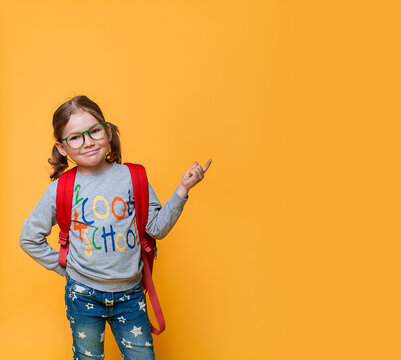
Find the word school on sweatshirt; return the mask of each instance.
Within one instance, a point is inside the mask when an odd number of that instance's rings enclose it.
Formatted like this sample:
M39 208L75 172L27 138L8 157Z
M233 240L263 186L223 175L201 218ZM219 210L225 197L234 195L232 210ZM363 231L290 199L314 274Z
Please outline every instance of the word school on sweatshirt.
M89 202L89 198L83 198L78 195L82 185L76 184L74 191L75 205L81 204L81 219L76 209L74 210L73 225L73 230L78 232L81 243L85 244L85 253L88 257L92 256L93 251L104 251L105 253L119 251L123 252L127 249L134 249L139 243L139 238L136 224L133 220L134 231L130 229L125 233L116 233L112 223L120 221L125 218L127 212L129 216L134 212L129 205L131 201L131 193L128 189L128 203L121 197L115 197L110 204L104 196L99 195ZM96 221L92 218L87 218L87 214L101 220L105 225L93 228L89 227ZM92 234L88 229L93 229Z

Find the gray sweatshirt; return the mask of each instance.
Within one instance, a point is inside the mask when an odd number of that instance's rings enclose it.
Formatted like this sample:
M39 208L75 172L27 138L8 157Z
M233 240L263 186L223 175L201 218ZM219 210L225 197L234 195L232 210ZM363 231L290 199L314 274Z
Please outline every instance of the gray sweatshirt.
M71 214L70 243L66 269L58 264L59 252L52 248L46 238L51 232L52 228L56 223L56 196L58 179L50 183L44 194L23 224L20 239L20 247L36 261L48 269L54 271L63 276L67 274L73 279L98 290L110 292L125 291L139 284L142 278L141 246L139 240L135 214L135 205L131 177L128 167L121 164L113 163L111 168L95 174L76 174ZM162 239L168 234L178 219L188 198L182 198L175 190L172 196L162 207L151 185L149 184L149 207L146 233L157 239Z

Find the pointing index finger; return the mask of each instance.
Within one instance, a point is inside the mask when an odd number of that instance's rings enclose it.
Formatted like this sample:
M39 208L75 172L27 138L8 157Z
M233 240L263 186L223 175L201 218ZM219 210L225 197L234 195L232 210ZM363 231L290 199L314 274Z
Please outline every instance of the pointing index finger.
M208 169L212 161L212 159L209 159L206 164L203 168L203 172L205 173Z

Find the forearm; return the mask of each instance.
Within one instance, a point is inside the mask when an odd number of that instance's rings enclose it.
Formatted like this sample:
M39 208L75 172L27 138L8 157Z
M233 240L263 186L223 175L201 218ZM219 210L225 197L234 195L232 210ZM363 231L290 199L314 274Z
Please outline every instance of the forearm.
M27 228L23 228L20 239L19 243L22 250L26 253L33 259L47 269L52 270L65 277L66 273L65 268L61 267L58 263L58 256L59 252L53 249L45 238L40 241L35 240L27 236Z
M49 186L44 194L27 219L24 222L21 232L19 243L21 248L32 258L47 269L52 270L63 276L66 275L65 269L58 264L58 258L59 252L51 247L46 238L50 235L52 228L56 223L56 211L55 207L56 199L56 183L52 182Z
M170 199L162 207L150 185L149 187L149 207L148 222L146 228L146 232L153 237L157 239L161 239L167 235L177 221L183 210L184 205L188 200L188 196L183 197L178 193L178 189L176 189Z

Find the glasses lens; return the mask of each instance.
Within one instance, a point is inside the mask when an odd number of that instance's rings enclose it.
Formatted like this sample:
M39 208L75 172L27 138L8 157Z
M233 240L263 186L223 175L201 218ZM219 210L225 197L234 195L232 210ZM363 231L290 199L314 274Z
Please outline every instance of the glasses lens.
M96 124L89 129L89 134L92 139L97 140L102 139L106 134L106 132L104 126L101 124Z
M83 144L83 138L82 134L78 133L77 133L69 136L67 140L68 145L72 148L78 148L82 146Z

